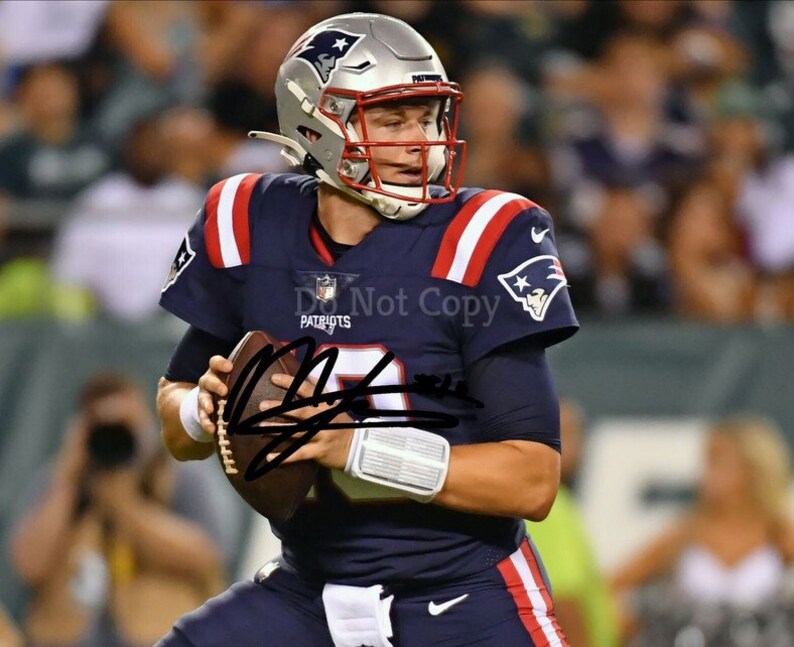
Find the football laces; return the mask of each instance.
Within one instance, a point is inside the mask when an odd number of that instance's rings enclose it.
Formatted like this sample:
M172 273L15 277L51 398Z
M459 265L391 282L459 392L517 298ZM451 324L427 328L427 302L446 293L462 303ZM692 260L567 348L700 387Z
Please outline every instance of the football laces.
M231 443L228 438L227 429L227 424L223 417L226 403L226 399L219 399L218 404L217 429L217 443L220 448L220 452L224 468L225 474L237 474L238 472L231 448L230 447Z

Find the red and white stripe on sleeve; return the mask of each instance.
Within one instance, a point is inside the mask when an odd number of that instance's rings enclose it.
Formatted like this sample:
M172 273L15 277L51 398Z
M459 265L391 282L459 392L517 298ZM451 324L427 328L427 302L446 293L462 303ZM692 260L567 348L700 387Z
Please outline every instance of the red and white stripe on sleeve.
M249 206L253 189L261 174L248 173L233 176L216 184L210 189L205 204L205 220L204 229L207 253L211 264L217 268L229 268L250 263Z
M469 199L455 216L444 234L432 271L432 277L450 280L472 287L479 283L482 273L491 254L502 234L512 220L522 212L538 205L518 194L491 190L480 193Z

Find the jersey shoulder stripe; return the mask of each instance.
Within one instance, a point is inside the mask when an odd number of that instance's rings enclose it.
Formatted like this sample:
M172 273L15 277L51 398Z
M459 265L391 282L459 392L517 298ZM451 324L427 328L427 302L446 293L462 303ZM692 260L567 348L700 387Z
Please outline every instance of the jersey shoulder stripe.
M467 201L449 224L442 239L431 273L434 278L440 278L453 281L472 287L479 283L484 268L503 232L516 216L525 211L538 205L519 194L490 190L480 192Z
M233 176L214 185L210 190L205 202L205 214L204 231L208 256L212 265L217 268L227 268L248 264L250 260L249 207L254 188L262 174L247 173Z

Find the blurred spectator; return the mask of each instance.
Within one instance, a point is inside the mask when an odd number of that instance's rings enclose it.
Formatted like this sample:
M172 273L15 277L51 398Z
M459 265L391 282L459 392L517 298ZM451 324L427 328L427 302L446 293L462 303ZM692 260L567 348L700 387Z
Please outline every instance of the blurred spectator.
M110 4L97 44L82 65L86 106L92 122L104 141L115 149L120 145L131 125L146 115L183 102L198 102L202 94L196 52L195 6L187 2L136 2L129 0L115 0Z
M308 3L257 3L234 1L209 1L195 4L200 34L198 45L199 66L207 89L203 103L209 114L195 110L183 109L174 110L169 117L167 135L177 147L181 145L196 152L196 158L191 160L189 154L179 153L178 174L208 186L221 178L244 172L280 172L286 170L286 164L280 155L280 146L265 142L248 140L247 133L251 130L278 131L275 97L275 85L278 69L284 56L297 38L311 23L345 9L340 2Z
M767 14L768 31L774 46L775 57L777 64L776 69L780 70L779 76L772 77L764 88L765 101L772 111L782 128L785 148L790 152L794 151L794 3L778 0L772 3Z
M0 3L0 70L3 63L10 66L27 65L52 61L75 59L84 54L91 45L109 4L106 0L10 0Z
M670 37L673 33L687 18L688 2L681 0L649 0L639 3L632 0L618 0L618 20L619 28L628 29L655 39L661 42Z
M18 80L15 92L15 101L22 123L22 130L0 142L0 193L19 199L47 199L64 200L69 199L109 170L110 157L94 136L78 120L78 95L76 77L63 64L39 64L26 70Z
M613 186L605 189L592 196L594 216L588 226L585 239L575 234L560 236L559 241L561 257L569 280L571 297L576 308L584 312L593 312L607 316L619 316L634 313L664 312L669 302L667 267L664 253L654 237L654 220L647 200L640 191L630 186Z
M687 26L676 34L667 52L671 76L684 90L692 112L702 120L707 120L711 115L719 98L720 91L724 84L738 77L744 70L746 63L746 55L740 43L724 30L709 24L701 23Z
M769 159L755 167L744 179L739 189L737 209L738 218L747 235L750 258L755 266L762 273L764 286L770 292L771 302L765 314L768 318L794 320L794 153L784 157Z
M485 64L494 64L509 68L524 81L534 86L540 81L544 58L551 44L554 33L554 23L544 3L524 2L514 2L510 0L466 0L466 6L471 13L468 19L470 26L466 34L470 50L466 55L470 57L469 68Z
M235 74L238 67L243 61L247 44L250 38L254 38L266 14L256 5L261 3L242 2L235 0L227 2L210 0L202 3L196 8L200 31L199 47L197 51L205 84L214 85Z
M11 619L0 605L0 644L4 647L23 647L24 643L21 635Z
M2 91L0 93L0 142L3 140L19 128L16 114L11 103L4 100Z
M756 312L756 283L753 270L742 254L741 237L732 222L728 201L720 191L708 183L700 183L687 190L674 212L669 237L669 253L678 312L686 316L717 322L744 321L752 319Z
M782 135L775 122L769 120L775 116L762 106L763 99L751 88L743 83L724 88L712 132L712 162L709 169L724 191L734 199L736 221L745 235L749 260L760 275L760 283L765 293L764 304L758 315L768 319L794 318L792 308L794 285L794 209L794 155L781 152Z
M615 611L605 579L599 571L584 525L571 488L580 462L584 421L582 412L576 403L564 398L560 403L562 450L561 486L549 515L542 523L527 522L527 528L534 543L541 555L550 580L557 619L570 644L579 647L616 647L618 638Z
M685 625L671 630L683 629L688 621L697 630L697 620L691 611L710 607L728 626L731 612L736 614L771 608L780 595L788 595L785 573L794 560L794 534L787 510L790 465L788 447L777 429L763 419L748 417L720 421L711 427L705 447L705 463L695 504L682 518L619 569L613 579L614 590L625 595L660 578L668 579L674 588L673 596L680 608L688 610ZM635 644L644 645L674 644L650 639L663 628L651 616L638 628L640 633ZM750 643L741 643L734 634L729 642L702 641L697 644L720 645L748 644L767 645L783 644L759 639ZM727 617L720 614L720 607L729 612Z
M491 186L525 195L546 206L551 198L548 194L549 179L546 161L542 151L521 141L520 135L521 123L528 108L528 97L526 89L518 78L507 68L495 65L489 65L475 69L463 82L466 98L466 109L464 113L465 136L467 143L465 181L468 186Z
M162 451L146 397L137 385L118 374L97 374L83 386L76 417L67 428L59 455L35 483L25 515L15 526L11 543L12 560L17 573L30 587L33 594L22 626L31 646L128 647L150 645L183 613L194 608L223 587L218 512L212 507L204 473L186 464L173 463Z
M565 49L585 59L592 60L601 56L607 44L618 32L632 32L661 43L669 39L678 27L687 20L688 3L681 0L646 0L639 2L632 0L560 0L552 3L558 20L558 34L556 40Z
M723 195L714 198L718 211L735 216L730 222L722 222L724 250L732 249L733 263L721 266L724 279L732 274L734 285L741 275L746 284L751 274L754 293L750 298L745 290L739 318L771 321L794 318L794 281L791 276L794 271L794 210L790 208L794 186L794 157L781 154L781 134L762 104L762 98L751 88L742 82L723 86L715 108L710 129L710 150L706 171L711 184ZM698 297L702 305L720 298L724 303L721 316L710 307L711 313L700 313L707 318L736 319L727 311L728 297L718 295L716 286L706 282L715 278L713 274L696 275L697 260L685 253L681 258L683 265L691 268L687 281L692 288L700 282L713 297ZM708 226L704 226L695 236L695 240L681 241L686 248L703 239ZM714 258L712 268L718 266Z
M215 146L210 142L215 132L215 126L212 116L208 111L183 104L168 111L162 116L162 132L166 149L170 152L166 161L170 173L177 177L197 186L209 188L218 166L214 162Z
M202 204L204 192L196 186L168 176L166 162L168 155L159 118L149 118L138 122L129 133L124 152L125 170L105 177L79 196L70 216L59 233L53 257L53 276L57 283L75 289L75 293L63 304L63 314L78 314L84 309L78 305L89 298L103 314L124 319L138 319L159 313L158 302L160 289L167 275L174 253Z
M282 146L267 141L248 139L247 130L240 128L233 120L234 115L224 114L224 105L210 106L217 109L213 112L183 106L170 111L164 116L162 129L167 149L173 153L168 160L169 168L175 175L207 189L221 179L248 172L266 173L271 172L285 172L289 166L280 153Z
M244 2L235 0L201 2L196 4L200 29L199 61L214 113L221 109L227 116L226 123L233 121L239 131L258 130L278 131L274 89L278 69L284 56L297 38L311 23L316 8L306 11L291 3ZM336 3L328 3L330 9Z
M780 0L773 1L766 14L768 23L769 33L774 46L779 68L787 78L794 78L794 13L790 4Z
M736 202L740 186L747 175L755 169L763 169L776 151L773 141L775 135L768 122L764 121L760 104L761 98L746 84L739 82L723 85L718 96L708 124L709 151L706 163L706 172L709 178L721 191L731 206Z
M629 184L642 188L651 200L654 214L666 207L669 190L690 175L702 152L702 141L692 129L674 122L665 112L669 88L663 50L652 40L632 34L618 34L610 41L599 64L576 72L552 75L548 85L552 94L562 99L580 97L597 109L597 115L587 110L570 110L560 125L564 142L555 155L555 176L559 188L570 196L570 216L575 226L584 227L592 216L588 190L595 184Z

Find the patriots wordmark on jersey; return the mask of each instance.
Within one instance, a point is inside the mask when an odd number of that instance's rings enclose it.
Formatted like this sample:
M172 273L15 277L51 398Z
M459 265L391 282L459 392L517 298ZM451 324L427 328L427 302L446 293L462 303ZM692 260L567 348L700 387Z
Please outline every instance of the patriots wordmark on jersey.
M199 217L183 242L161 298L161 305L190 324L233 342L249 330L263 329L285 342L311 335L319 351L332 346L339 350L326 388L334 392L356 383L380 362L385 365L369 386L398 386L413 382L416 376L447 376L452 385L464 380L466 368L498 346L536 334L548 345L570 336L577 327L555 247L551 219L546 211L518 194L474 189L461 190L453 202L433 204L413 219L402 222L383 220L364 240L335 260L313 228L318 180L305 176L242 174L228 179L211 188ZM463 513L402 498L391 491L335 470L322 470L309 498L290 520L273 528L282 541L285 561L317 579L359 586L398 580L447 581L482 571L519 550L524 534L521 520ZM454 427L435 430L453 445L517 439L489 435L477 424L474 405L469 399L388 390L371 396L373 409L394 411L410 421L410 411L438 411L458 419Z

